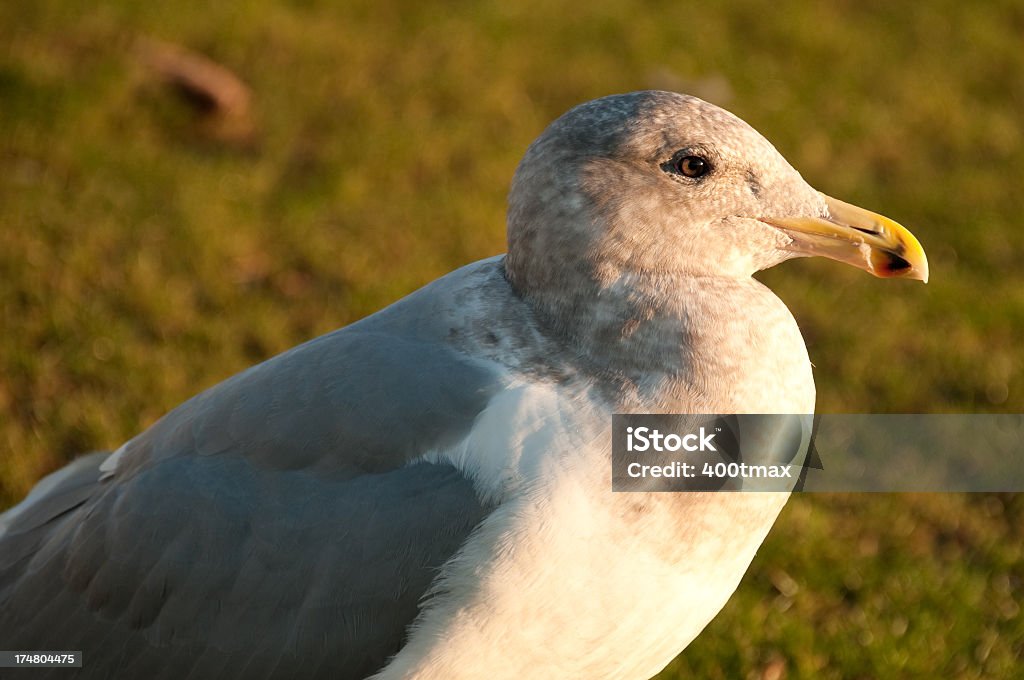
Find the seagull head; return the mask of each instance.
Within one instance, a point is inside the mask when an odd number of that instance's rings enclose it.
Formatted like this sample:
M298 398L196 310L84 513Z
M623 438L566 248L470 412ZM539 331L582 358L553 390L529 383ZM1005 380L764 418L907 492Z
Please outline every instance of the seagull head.
M749 278L753 273L795 257L822 256L850 264L877 276L928 280L928 263L921 244L908 230L888 218L832 198L812 188L763 136L731 113L694 97L661 91L645 91L605 97L579 105L552 123L527 151L516 172L509 197L507 273L514 286L526 295L546 296L577 288L583 278L598 290L636 276L667 280L677 277Z

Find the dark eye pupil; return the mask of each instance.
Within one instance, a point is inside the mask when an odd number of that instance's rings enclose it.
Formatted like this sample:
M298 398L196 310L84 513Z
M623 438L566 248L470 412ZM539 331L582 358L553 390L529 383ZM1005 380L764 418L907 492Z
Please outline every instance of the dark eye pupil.
M695 178L703 175L707 172L708 164L703 158L696 156L687 156L679 160L678 165L679 172L687 177Z

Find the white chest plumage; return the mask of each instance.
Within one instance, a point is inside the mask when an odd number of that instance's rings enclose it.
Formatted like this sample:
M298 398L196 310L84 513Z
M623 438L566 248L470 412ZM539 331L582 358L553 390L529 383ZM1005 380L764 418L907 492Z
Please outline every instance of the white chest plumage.
M613 412L811 412L814 396L810 367L799 333L786 308L771 295L769 317L744 321L756 326L736 339L786 358L708 366L675 375L651 374L650 384L623 393L614 403L581 376L562 384L516 383L493 400L464 441L449 450L432 452L427 459L452 462L473 479L480 495L500 504L443 570L430 602L412 628L411 640L375 680L537 677L537 668L552 677L646 679L657 672L698 634L729 599L788 496L783 493L615 493L611 492L610 427ZM743 323L679 349L689 362L698 361L716 344L722 353Z

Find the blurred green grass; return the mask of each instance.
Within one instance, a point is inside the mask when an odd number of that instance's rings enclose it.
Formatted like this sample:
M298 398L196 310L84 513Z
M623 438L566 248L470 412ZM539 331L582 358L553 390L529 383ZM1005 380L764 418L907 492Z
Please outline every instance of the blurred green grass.
M519 155L548 122L576 103L604 94L654 87L690 92L724 105L765 133L817 189L899 219L922 239L934 273L928 286L879 281L834 263L799 260L762 275L787 302L803 328L816 369L819 412L963 412L1024 410L1022 247L1024 215L1024 7L1015 2L902 4L877 2L695 4L674 2L497 3L270 1L153 3L11 0L0 5L0 411L0 508L13 503L40 476L86 450L115 447L185 398L276 352L366 315L457 266L504 250L504 195ZM735 598L662 678L1019 678L1024 639L1021 613L1023 504L1016 496L817 496L792 500ZM222 144L202 132L187 109L142 68L132 47L140 36L166 40L204 53L240 75L253 88L259 136L248 148Z

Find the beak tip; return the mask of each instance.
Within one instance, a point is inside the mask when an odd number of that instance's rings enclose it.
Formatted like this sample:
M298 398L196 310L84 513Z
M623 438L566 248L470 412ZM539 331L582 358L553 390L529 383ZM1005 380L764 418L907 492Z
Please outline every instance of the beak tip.
M930 276L929 264L922 248L915 240L916 248L915 256L912 262L911 276L919 280L924 284L928 283Z
M927 284L930 274L927 260L922 249L918 246L908 254L906 248L900 248L898 253L883 249L871 250L867 258L868 270L880 278L902 278L919 280Z

